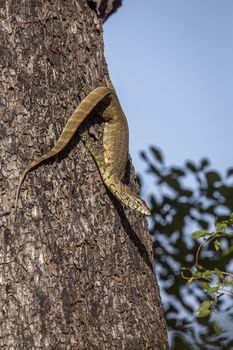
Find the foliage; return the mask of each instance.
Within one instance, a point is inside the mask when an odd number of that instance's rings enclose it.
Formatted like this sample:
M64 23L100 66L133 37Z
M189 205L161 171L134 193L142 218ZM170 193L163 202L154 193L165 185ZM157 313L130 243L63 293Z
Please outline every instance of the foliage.
M160 282L165 314L172 341L172 349L230 349L233 345L233 340L227 332L221 329L216 319L218 318L222 321L233 318L230 306L232 299L227 301L227 296L220 298L223 286L228 279L222 273L228 271L233 262L232 255L232 235L226 230L231 224L224 222L225 216L233 213L233 168L228 170L224 176L210 167L210 163L207 159L203 159L197 164L188 160L183 166L166 166L163 155L159 149L152 146L148 154L142 153L143 158L147 165L147 172L152 175L155 182L155 194L150 196L152 212L151 229L157 272ZM213 224L217 216L219 218L214 229ZM200 238L204 240L202 244L198 243ZM193 238L190 233L196 230ZM207 298L206 291L211 296ZM201 317L197 318L197 311ZM224 318L220 317L224 311ZM218 304L215 298L217 294Z
M224 246L224 239L228 239L232 240L233 214L230 215L232 216L216 220L215 229L212 233L205 230L199 230L193 233L192 237L197 239L202 238L202 241L199 245L195 257L195 267L194 271L183 268L183 272L187 270L192 274L188 277L185 277L184 273L182 274L183 278L187 279L189 284L195 280L199 281L200 287L214 300L206 300L201 303L198 309L198 317L205 317L210 315L214 308L218 306L220 297L227 295L233 298L233 273L225 271L220 271L216 266L214 270L209 270L200 264L200 255L204 246L211 242L217 254L219 253L222 240ZM229 249L224 251L218 257L220 260L221 255L225 256L232 253L233 245L231 245ZM216 333L220 333L220 327L216 327Z

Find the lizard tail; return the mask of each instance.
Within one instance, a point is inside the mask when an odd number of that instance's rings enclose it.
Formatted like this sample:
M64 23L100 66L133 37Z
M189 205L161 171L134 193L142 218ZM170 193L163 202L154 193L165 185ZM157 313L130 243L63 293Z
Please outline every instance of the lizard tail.
M20 177L16 193L15 202L15 210L14 221L16 218L16 212L18 201L20 189L23 182L28 172L45 160L50 158L54 156L60 152L69 142L80 125L84 120L96 106L99 102L103 100L105 97L114 92L108 87L98 87L92 91L89 95L84 98L75 110L68 120L55 146L47 153L43 155L39 158L27 166Z

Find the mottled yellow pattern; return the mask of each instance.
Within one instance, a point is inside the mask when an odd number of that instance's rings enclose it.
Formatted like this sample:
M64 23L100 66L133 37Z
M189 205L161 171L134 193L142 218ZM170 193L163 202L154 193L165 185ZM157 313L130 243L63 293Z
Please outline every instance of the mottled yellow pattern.
M80 125L101 100L109 96L109 101L103 112L102 116L106 123L105 124L103 139L103 149L102 151L95 147L88 136L83 134L82 138L88 148L92 154L99 168L102 177L105 184L116 197L124 204L146 215L150 215L150 211L144 202L135 194L133 194L129 187L123 184L121 180L124 174L128 156L128 126L127 121L114 90L109 87L98 87L91 92L88 96L84 98L68 120L55 146L47 153L31 163L27 166L20 177L16 193L15 204L15 216L17 207L18 199L21 186L28 172L43 161L52 157L60 152L69 142Z

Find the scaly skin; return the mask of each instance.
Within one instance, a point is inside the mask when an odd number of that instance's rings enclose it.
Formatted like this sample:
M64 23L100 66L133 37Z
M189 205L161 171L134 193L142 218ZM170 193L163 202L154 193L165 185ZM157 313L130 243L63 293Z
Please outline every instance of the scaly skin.
M128 156L128 126L126 118L115 93L111 95L111 99L109 104L105 109L102 116L106 122L103 138L103 150L95 146L90 137L85 133L80 136L91 153L97 164L104 182L111 192L124 204L146 215L151 215L150 211L143 200L133 193L129 187L121 182L121 180L124 174Z
M109 166L111 165L106 166L104 158L104 154L102 149L100 149L94 145L90 137L86 133L82 133L81 137L89 151L90 151L98 166L100 173L105 184L109 189L122 203L131 208L140 212L145 215L151 215L151 213L145 202L132 192L130 188L126 185L121 182L121 178L113 172L114 167Z
M15 204L15 217L16 214L18 199L21 186L28 172L43 161L52 157L59 153L69 142L80 125L90 113L97 105L97 104L108 96L110 101L104 110L102 116L106 122L104 130L103 143L103 150L94 147L89 138L83 135L82 138L95 159L100 171L102 177L105 184L116 197L124 204L146 215L150 215L150 211L142 200L132 193L128 186L124 185L121 181L125 170L128 154L128 127L126 119L114 90L109 87L98 87L91 92L79 105L68 120L55 146L47 153L34 161L27 166L20 177L16 193Z

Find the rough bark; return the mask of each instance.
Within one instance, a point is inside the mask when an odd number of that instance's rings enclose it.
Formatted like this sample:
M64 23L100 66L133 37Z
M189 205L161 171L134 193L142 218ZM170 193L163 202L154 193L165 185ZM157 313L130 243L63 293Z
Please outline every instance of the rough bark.
M88 3L92 9L96 12L97 16L101 18L104 21L111 15L121 6L122 2L122 0L87 0Z
M20 193L18 215L14 226L12 219L15 192L19 176L27 164L53 146L70 114L84 96L95 87L103 85L107 70L103 54L103 44L101 18L105 18L109 13L97 14L87 0L65 1L0 0L0 101L1 133L0 148L1 152L0 291L0 347L7 349L167 349L166 333L159 292L153 269L152 246L145 218L129 209L123 207L105 188L93 159L77 135L61 155L43 164L29 174ZM138 190L133 168L129 166L127 179L133 189ZM97 133L103 128L94 112L89 119Z

